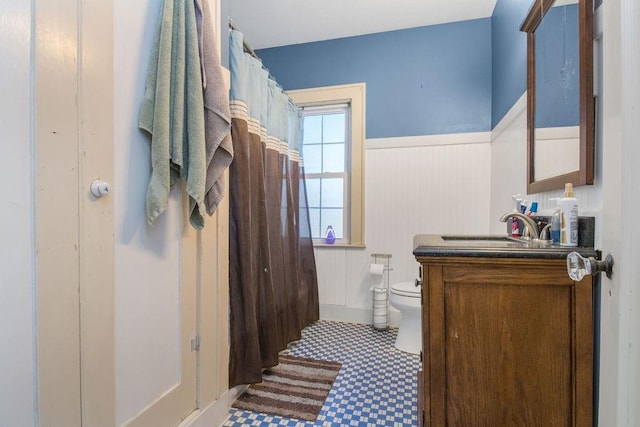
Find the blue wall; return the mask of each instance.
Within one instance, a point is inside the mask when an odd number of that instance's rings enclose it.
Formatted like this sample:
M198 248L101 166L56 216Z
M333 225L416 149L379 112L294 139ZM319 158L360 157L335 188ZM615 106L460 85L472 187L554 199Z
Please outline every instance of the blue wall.
M482 19L317 42L258 50L258 54L267 68L285 90L362 82L367 83L367 138L373 138L489 131L491 126L491 18Z
M514 0L497 0L491 20L492 46L492 112L491 129L495 127L514 104L526 91L527 61L527 47L526 34L518 30L528 11L532 1Z
M487 131L494 128L522 95L526 92L527 56L526 34L518 30L531 5L531 0L497 0L492 17L488 18L347 38L266 49L257 52L270 72L286 90L361 82L367 83L367 124L366 137L371 138L442 134ZM543 125L573 124L574 117L560 117L557 109L545 108L546 117L540 116Z
M551 8L536 32L536 50L537 74L536 89L537 95L536 127L574 126L579 123L578 66L578 4ZM492 18L492 128L496 126L513 105L526 91L527 69L527 49L526 34L519 31L519 27L529 11L530 2L519 0L498 0ZM568 69L566 75L561 78L560 70L565 60Z

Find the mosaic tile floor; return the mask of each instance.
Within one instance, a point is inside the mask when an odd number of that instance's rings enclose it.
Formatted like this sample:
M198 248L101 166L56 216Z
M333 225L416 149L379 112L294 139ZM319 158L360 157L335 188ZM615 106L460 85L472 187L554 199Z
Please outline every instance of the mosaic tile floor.
M365 325L328 321L319 321L304 330L300 341L292 344L285 352L297 356L339 361L343 365L315 423L312 423L231 408L229 418L222 426L261 426L265 427L288 426L302 427L315 426L417 426L417 394L416 377L419 366L419 357L396 349L393 345L397 334L397 329L379 331L369 325Z

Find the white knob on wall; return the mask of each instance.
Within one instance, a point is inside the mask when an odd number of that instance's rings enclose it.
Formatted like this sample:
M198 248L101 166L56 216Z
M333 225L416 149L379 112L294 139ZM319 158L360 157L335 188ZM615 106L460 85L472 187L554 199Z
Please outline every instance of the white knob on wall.
M103 181L97 180L96 180L91 183L90 191L94 197L99 198L109 194L111 190L111 185L108 183Z

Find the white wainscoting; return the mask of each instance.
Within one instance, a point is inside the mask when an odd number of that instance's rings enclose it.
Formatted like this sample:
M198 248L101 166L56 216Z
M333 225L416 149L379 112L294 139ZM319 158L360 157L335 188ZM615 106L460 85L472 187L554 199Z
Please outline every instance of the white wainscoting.
M366 248L316 248L316 261L318 270L321 318L370 323L372 302L368 272L372 253L388 253L392 255L388 283L414 280L418 273L418 265L412 253L414 234L445 233L489 233L490 183L490 132L482 133L396 138L374 139L366 141L365 236Z
M491 161L492 165L491 182L490 233L501 233L506 232L506 225L499 221L500 216L506 212L513 210L512 195L519 194L525 195L527 191L527 148L526 107L526 94L525 92L493 130L491 138Z

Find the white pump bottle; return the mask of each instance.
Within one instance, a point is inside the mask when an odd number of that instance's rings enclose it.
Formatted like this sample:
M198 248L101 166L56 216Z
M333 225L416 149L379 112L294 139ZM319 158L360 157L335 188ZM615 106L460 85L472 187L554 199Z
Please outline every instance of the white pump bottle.
M574 197L573 184L567 183L565 186L564 198L558 199L558 205L560 209L561 221L560 244L562 246L578 246L578 200Z

